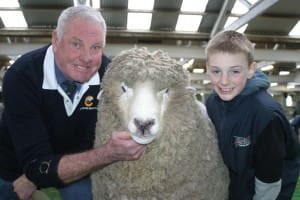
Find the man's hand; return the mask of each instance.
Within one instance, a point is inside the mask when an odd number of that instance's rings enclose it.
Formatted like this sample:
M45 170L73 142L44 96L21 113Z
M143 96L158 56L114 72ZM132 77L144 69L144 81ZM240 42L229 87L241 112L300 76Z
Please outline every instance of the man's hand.
M33 182L31 182L23 173L23 175L16 179L13 183L14 190L17 194L20 200L30 200L32 199L32 195L33 193L37 188Z
M131 138L130 133L126 132L113 132L108 142L103 146L106 150L106 155L108 155L110 161L112 162L126 160L138 160L143 154L145 152L146 146L137 143Z

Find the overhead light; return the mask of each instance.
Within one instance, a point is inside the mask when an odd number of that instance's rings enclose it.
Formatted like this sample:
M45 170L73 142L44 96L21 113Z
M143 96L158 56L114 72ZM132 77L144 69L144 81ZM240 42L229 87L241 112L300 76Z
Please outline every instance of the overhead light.
M74 6L85 5L86 6L90 6L89 1L85 0L73 0L73 2Z
M246 24L244 25L238 29L237 28L237 32L242 33L244 33L248 26L248 24Z
M100 2L100 0L92 0L92 7L95 8L100 8L101 7Z
M273 69L275 67L272 65L269 65L265 66L259 69L262 71L269 71Z
M152 10L154 6L154 0L128 0L128 9L132 9L147 10Z
M280 71L279 74L281 76L289 75L291 73L288 71Z
M9 7L18 7L19 9L20 6L18 0L1 0L1 3L0 8Z
M228 27L230 25L238 19L238 17L227 17L227 19L225 23L224 28ZM246 32L245 31L248 26L248 24L244 24L243 26L238 29L237 28L237 32L242 33Z
M291 95L287 95L286 100L286 105L287 107L291 107L293 104L293 100Z
M204 79L203 82L204 85L211 83L211 81L209 80Z
M183 0L182 3L181 9L180 9L181 11L192 12L204 12L206 8L208 1L209 0L202 0L198 1L192 0Z
M236 1L231 11L232 14L237 14L242 15L248 12L249 10L246 6L239 1Z
M297 64L296 67L296 69L300 69L300 64Z
M271 85L269 86L273 87L278 86L278 83L277 82L273 82L269 84Z
M202 19L202 16L200 15L186 15L180 14L178 18L175 30L178 31L197 31L199 27L200 23Z
M300 36L300 22L299 20L289 33L290 36Z
M142 30L148 30L150 29L152 14L150 13L128 13L127 18L127 29Z
M194 70L193 68L193 73L204 73L204 69L196 68Z
M27 27L27 23L26 22L23 14L22 11L0 11L0 16L3 22L5 27L14 28L25 28Z
M225 23L224 28L225 28L230 25L239 18L237 17L227 17L227 19Z
M288 82L287 85L287 87L285 88L290 89L294 89L296 84L291 82Z
M249 1L252 5L258 2L259 1L261 0L248 0L248 3Z

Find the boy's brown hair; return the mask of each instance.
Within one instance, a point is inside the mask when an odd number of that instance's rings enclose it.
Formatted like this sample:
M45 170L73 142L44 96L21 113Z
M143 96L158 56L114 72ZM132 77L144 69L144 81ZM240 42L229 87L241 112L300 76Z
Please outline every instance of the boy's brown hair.
M242 34L235 31L229 30L231 31L227 31L221 32L216 35L209 41L207 46L205 50L206 59L208 59L211 54L219 52L230 53L243 53L247 56L249 64L250 65L254 60L254 47L252 43L250 42L246 36Z

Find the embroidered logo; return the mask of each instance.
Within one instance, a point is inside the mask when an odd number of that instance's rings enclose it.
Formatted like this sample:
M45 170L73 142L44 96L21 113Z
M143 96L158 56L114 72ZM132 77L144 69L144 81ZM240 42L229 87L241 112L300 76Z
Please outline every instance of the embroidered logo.
M244 137L243 137L234 136L234 145L236 148L239 147L245 147L250 145L251 143L251 141L250 136Z
M85 99L84 104L86 107L90 107L93 106L93 101L94 97L92 96L87 96Z

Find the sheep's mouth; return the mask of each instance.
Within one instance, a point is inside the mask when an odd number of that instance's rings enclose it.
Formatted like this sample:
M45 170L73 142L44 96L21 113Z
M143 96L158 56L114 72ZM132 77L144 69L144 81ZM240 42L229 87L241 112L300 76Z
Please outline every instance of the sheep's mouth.
M142 135L142 134L131 133L132 139L136 142L140 144L148 144L152 142L156 137L155 135L149 134Z

